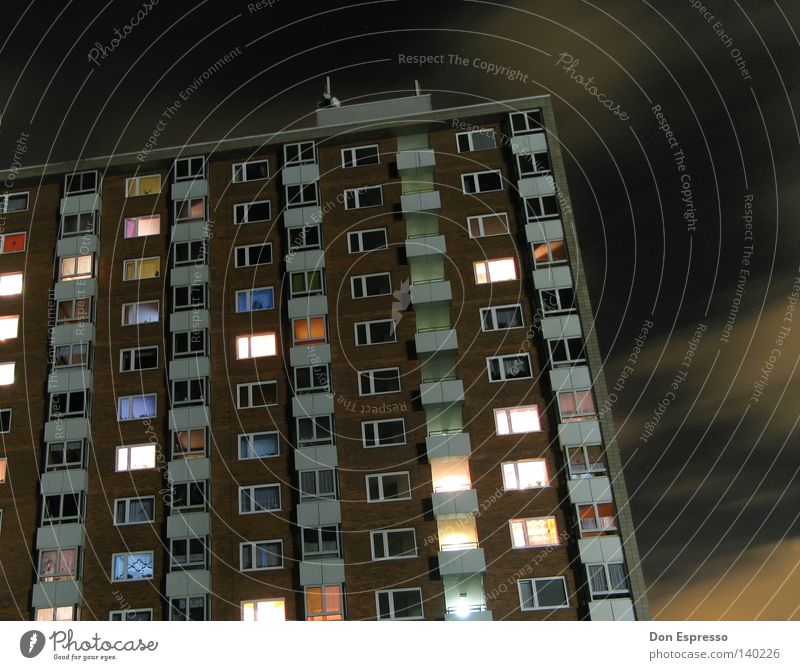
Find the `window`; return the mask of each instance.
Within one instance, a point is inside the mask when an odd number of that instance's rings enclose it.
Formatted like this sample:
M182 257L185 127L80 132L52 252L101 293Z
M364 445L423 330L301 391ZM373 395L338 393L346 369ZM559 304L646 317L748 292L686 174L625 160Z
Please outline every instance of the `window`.
M539 518L517 519L509 521L512 539L512 544L514 548L534 547L556 545L560 543L557 531L555 517L549 516Z
M235 268L247 267L270 264L272 263L272 243L259 244L244 246L239 246L235 248Z
M202 458L207 455L208 433L206 428L192 428L173 432L173 459L185 459Z
M336 474L334 469L325 469L323 470L311 470L299 472L300 484L300 500L304 501L326 499L334 499L337 497Z
M547 196L538 196L528 197L524 199L524 207L526 218L528 222L535 222L541 220L558 217L559 213L557 199L555 195L549 195Z
M174 598L170 599L170 621L206 621L208 613L208 605L206 596L194 596L190 597Z
M575 311L575 298L573 289L570 287L564 287L552 289L540 290L539 295L543 314L552 314Z
M172 383L172 394L171 399L173 407L205 405L207 378L201 379L194 379L174 380Z
M329 392L330 388L330 372L328 363L322 365L294 367L294 395L300 395L310 393Z
M524 327L522 312L522 308L520 304L510 305L486 308L480 308L482 327L483 331L489 331L511 329Z
M274 308L274 289L270 286L236 291L236 309L237 313L260 311L268 310Z
M94 211L86 212L63 215L61 222L60 236L63 238L86 234L91 234L95 232L95 221L96 215Z
M250 571L274 569L283 567L282 540L269 540L267 541L257 541L240 543L240 571L245 572Z
M362 434L364 447L400 446L406 443L404 420L403 418L362 422Z
M601 596L614 594L627 593L629 589L623 562L618 563L598 564L591 564L587 565L587 573L590 590L592 596Z
M489 379L492 382L505 381L533 378L529 353L491 357L487 359L487 364Z
M26 233L24 232L18 233L0 235L0 254L23 252L26 247Z
M72 580L76 579L78 573L79 551L78 547L62 549L44 550L39 552L38 575L39 582L51 582Z
M239 183L265 179L269 178L269 160L256 160L246 162L233 164L232 168L233 174L233 183Z
M291 298L319 295L324 293L323 270L305 270L307 271L295 272L290 273Z
M370 186L353 189L348 189L344 190L345 208L349 209L367 208L382 205L383 203L381 186Z
M256 201L249 203L238 204L234 205L234 224L243 224L270 221L271 217L271 203L268 199L261 201Z
M4 341L10 339L14 339L18 337L19 315L15 315L13 316L0 316L0 341Z
M459 153L483 150L496 148L496 138L494 129L480 129L456 134L457 146Z
M287 200L286 208L289 209L310 206L318 204L317 187L317 183L289 185L285 186L286 202Z
M174 182L188 181L192 181L205 178L205 160L203 156L196 157L176 158L174 164Z
M582 478L605 473L606 470L603 455L603 449L601 445L585 445L576 447L567 447L568 460L571 478Z
M273 332L264 333L249 335L237 336L236 341L236 345L237 359L241 360L243 359L256 358L276 355L276 334Z
M125 219L124 236L127 239L160 234L160 215L151 215L146 216L134 217Z
M411 499L410 477L408 472L397 472L372 475L366 477L367 498L369 502L380 502Z
M498 409L494 410L495 416L496 430L498 435L505 435L541 431L538 409L539 408L535 405L503 409Z
M206 284L193 284L186 286L175 286L173 289L173 311L180 311L188 309L201 308L205 308L206 304Z
M155 505L155 497L145 497L143 498L135 498L119 499L115 500L115 504L114 525L127 525L151 522L154 521Z
M272 622L281 621L285 621L285 603L284 599L271 599L267 600L244 601L242 604L242 621L248 621Z
M322 415L324 416L306 417L301 417L297 418L297 433L298 447L323 445L332 444L332 426L333 420L331 415Z
M83 493L63 493L44 496L42 512L42 525L60 524L64 524L80 522L82 518L83 502Z
M67 256L61 257L59 267L60 267L59 276L59 281L68 281L91 278L93 274L93 254L84 254L76 256Z
M161 190L161 175L149 175L130 178L126 178L126 197L132 197L145 195L158 194Z
M277 393L277 381L265 381L237 385L237 407L240 409L263 407L277 404L278 400Z
M509 234L509 225L506 212L497 214L490 214L468 217L467 222L468 232L470 238L476 238Z
M486 192L497 191L502 189L502 179L500 170L491 170L461 175L463 194L474 194Z
M120 472L142 470L155 468L156 460L156 445L151 443L126 446L118 446L116 449L116 471Z
M36 608L35 613L35 617L36 621L79 621L79 608L76 606L62 606L53 608Z
M348 248L350 253L360 253L373 250L388 248L387 233L385 228L357 231L348 233Z
M205 511L208 499L205 481L191 481L193 482L172 483L170 505L172 513L180 512Z
M585 361L584 340L580 337L547 340L547 344L552 365L556 366L564 364L572 364Z
M384 591L376 591L377 615L378 620L423 619L422 591L418 588L409 588Z
M175 223L183 223L204 220L206 215L206 200L203 196L198 198L192 198L182 201L176 201L174 205L175 219Z
M173 332L173 347L172 349L173 359L176 359L191 356L201 356L205 355L206 349L206 333L205 329L196 329L188 331L179 331Z
M88 398L89 392L85 390L60 393L54 393L50 394L50 406L49 419L56 419L70 417L80 417L85 416L88 409Z
M287 231L290 250L299 251L313 249L322 249L321 228L319 224L307 224L301 227L291 228Z
M29 196L27 192L23 193L10 193L0 194L0 214L5 213L12 213L24 211L28 209L28 204Z
M58 301L56 308L56 324L83 322L91 320L92 308L92 298L82 298L80 299Z
M10 273L0 274L0 296L18 295L22 293L23 279L23 272L16 272L14 273Z
M522 611L563 608L569 606L566 588L566 581L564 577L550 577L533 579L519 580L518 585Z
M531 244L534 264L534 267L538 269L565 263L567 262L566 248L564 240L550 240Z
M596 414L594 399L591 389L571 391L562 391L557 394L558 400L559 414L562 422L579 421L589 418L593 418Z
M123 304L122 309L122 326L135 325L158 322L160 316L159 309L159 300L153 300L140 302Z
M532 459L502 463L502 471L505 490L518 490L547 487L549 483L545 459Z
M417 556L417 549L414 529L396 529L398 530L375 531L370 532L371 539L372 555L373 560L386 560L400 558L409 558Z
M356 345L359 346L396 342L395 323L393 319L386 320L355 323Z
M126 349L120 350L120 372L125 372L149 370L158 368L158 346L152 346Z
M115 554L112 559L112 581L120 581L147 579L152 578L154 573L154 552L149 551L120 554Z
M279 455L279 440L277 432L272 431L270 432L259 432L244 434L239 434L238 438L239 450L239 460L257 459L271 457Z
M98 175L97 171L89 171L65 176L65 195L70 195L87 194L96 192L98 183Z
M0 386L10 385L14 383L15 373L15 363L0 363Z
M513 135L518 136L543 131L543 123L541 110L533 110L531 111L511 113L509 118Z
M71 440L73 441L47 443L45 453L46 457L45 466L46 471L50 472L68 469L79 469L83 467L83 462L84 444L82 440Z
M318 316L314 317L306 317L292 320L293 332L293 340L295 344L308 344L323 343L327 341L326 330L326 320L324 316Z
M156 416L157 394L148 394L120 397L118 400L118 421L127 421L142 418L151 418Z
M331 558L340 558L339 537L337 526L324 526L309 528L302 528L302 541L303 559L328 557Z
M610 502L605 503L592 503L577 505L580 529L582 537L591 537L597 535L601 535L609 531L615 531L617 528L614 505Z
M504 258L474 262L474 268L476 283L479 285L514 280L518 279L516 264L514 258Z
M305 609L307 621L336 621L344 619L344 604L341 584L335 585L325 585L305 588Z
M0 409L0 433L9 433L11 429L12 409L9 408L5 409Z
M386 295L392 295L391 280L390 272L356 276L351 278L352 297L355 299Z
M208 568L207 552L207 545L205 539L196 538L190 538L172 539L170 542L170 569L175 570L179 569L186 570L203 570Z
M399 368L385 368L363 371L358 373L359 381L359 391L362 396L397 392L401 389Z
M379 164L379 145L368 145L357 147L343 149L341 153L342 157L342 168L346 168Z
M7 458L0 458L0 484L6 483L7 473Z
M156 278L160 277L160 257L150 257L148 258L125 260L124 265L123 277L124 281L129 281Z
M109 621L116 622L147 621L152 621L153 619L152 609L128 609L124 610L109 611Z
M316 163L315 144L312 140L298 143L288 144L284 146L284 165L286 166Z
M270 485L264 485L244 487L239 487L239 514L250 514L280 510L281 508L280 495L280 487L277 483Z
M207 256L207 250L205 241L195 241L189 242L174 243L172 246L173 252L173 263L175 267L192 264L196 265L205 263Z
M551 173L551 165L547 151L542 152L526 153L516 155L516 159L518 175L520 179L528 177L547 175Z

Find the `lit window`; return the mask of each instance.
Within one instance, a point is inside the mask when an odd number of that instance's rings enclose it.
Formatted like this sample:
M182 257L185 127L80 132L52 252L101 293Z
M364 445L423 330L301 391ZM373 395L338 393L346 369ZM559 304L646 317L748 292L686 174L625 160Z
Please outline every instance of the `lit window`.
M151 418L156 416L157 394L145 394L140 395L121 397L118 400L118 421L125 421L143 418Z
M603 449L601 445L584 445L586 446L567 447L568 460L571 477L572 479L589 477L604 474L606 470L603 453Z
M549 483L546 464L545 460L523 460L519 461L502 463L502 471L504 483L505 490L517 490L546 487Z
M39 560L38 577L41 582L50 582L70 580L74 580L77 574L79 554L79 549L75 548L57 549L40 551L39 556Z
M284 166L307 164L312 164L316 162L315 143L312 141L304 141L306 142L295 143L284 145Z
M0 213L13 213L27 210L29 198L27 192L23 193L10 193L0 194Z
M109 611L109 621L121 622L142 621L153 621L153 614L152 609L127 609L123 610Z
M602 535L608 532L614 533L617 528L615 510L613 503L609 502L605 503L591 503L578 505L577 508L581 533L581 537L590 537L598 535Z
M269 177L269 164L268 160L259 160L233 164L232 168L233 172L233 182L236 183L266 179Z
M566 588L566 581L564 577L550 577L524 580L518 581L521 609L523 611L561 608L569 606Z
M418 588L409 588L384 591L376 591L377 619L382 620L423 619L422 591Z
M161 190L161 175L149 175L130 178L126 178L126 197L132 197L145 195L158 194Z
M338 583L337 585L329 585L310 587L305 587L305 599L306 621L334 621L343 620L344 616L344 610L342 588Z
M535 405L514 408L500 409L495 410L495 418L497 435L505 435L541 431L538 409L539 408Z
M61 281L67 281L91 278L93 271L93 254L84 254L77 256L66 256L61 258L60 263L60 270L59 277Z
M570 391L565 391L557 393L559 412L562 422L579 421L593 418L596 414L594 399L591 389L586 390Z
M6 483L7 471L7 459L3 457L0 461L0 484Z
M154 573L154 552L150 551L144 552L136 552L124 554L115 554L112 559L112 581L120 581L147 579L152 578Z
M202 458L207 455L208 433L206 428L193 428L173 432L173 455L173 459L188 459Z
M206 212L206 200L203 196L199 198L192 198L187 200L175 202L175 219L176 223L184 223L193 221L204 220Z
M159 319L159 300L147 301L136 303L130 303L122 305L122 325L138 325L157 322Z
M319 316L317 317L309 317L293 320L293 338L295 343L300 344L309 344L322 343L326 342L326 334L325 317Z
M18 295L22 293L23 279L23 272L17 272L13 273L0 274L0 296Z
M13 253L21 252L25 250L26 242L26 232L12 234L0 235L0 254Z
M511 532L513 548L520 548L556 545L560 543L557 531L555 516L548 517L521 519L517 519L509 521Z
M263 287L237 291L236 294L236 310L238 313L268 310L274 308L274 291L272 287Z
M36 621L78 621L77 607L73 606L60 606L62 607L48 608L37 608L35 617Z
M346 168L370 165L376 165L380 163L379 154L379 145L369 145L351 148L343 149L341 153L342 159L342 168Z
M522 312L522 308L520 304L485 308L480 309L482 328L485 331L501 330L519 328L524 327Z
M139 444L141 445L121 446L117 447L116 454L116 471L118 472L151 469L155 468L156 458L156 448L154 444Z
M278 432L261 432L238 435L239 445L239 460L245 460L272 457L279 455L279 447Z
M505 235L509 233L509 225L506 213L498 213L494 214L490 214L468 217L467 221L469 236L471 238L476 238L500 235Z
M476 283L480 285L483 284L514 280L518 279L516 264L514 258L504 258L491 260L474 262L474 268Z
M346 189L344 193L345 209L357 209L383 205L382 190L381 186L371 186L352 189Z
M271 599L267 600L244 601L242 604L242 621L248 621L271 622L285 621L285 603L284 599Z
M264 485L243 487L239 487L239 514L252 514L271 511L277 511L281 509L280 488L279 484Z
M243 359L256 358L276 355L276 333L263 333L245 336L238 336L236 339L237 359Z
M0 386L10 385L14 383L15 371L15 363L0 363Z
M17 338L18 336L18 332L19 316L0 316L0 341Z
M529 354L516 354L505 356L500 356L492 357L487 359L487 364L489 379L492 382L507 381L521 379L528 379L532 377L532 369Z
M123 277L124 281L140 280L160 277L160 257L150 257L146 258L127 260L124 263L124 268Z
M155 497L145 497L143 498L135 498L119 499L115 500L114 525L127 525L145 523L154 521L155 507Z
M160 232L160 215L152 215L125 219L124 238L134 238L159 234Z
M456 134L457 146L459 153L483 150L496 148L496 138L494 129L480 129Z
M463 194L473 194L487 192L502 190L502 179L500 170L492 170L461 175Z
M469 462L467 458L454 458L452 459L434 459L431 463L431 479L434 492L448 492L469 490L472 486L469 466Z
M337 484L336 471L333 469L319 469L317 470L307 470L299 472L300 483L299 490L301 501L308 501L324 499L335 499L337 496Z
M282 540L272 540L268 541L259 541L240 543L240 571L244 572L248 571L265 570L274 569L283 567Z
M270 221L271 217L271 203L269 200L257 201L250 203L234 204L234 224L243 224Z

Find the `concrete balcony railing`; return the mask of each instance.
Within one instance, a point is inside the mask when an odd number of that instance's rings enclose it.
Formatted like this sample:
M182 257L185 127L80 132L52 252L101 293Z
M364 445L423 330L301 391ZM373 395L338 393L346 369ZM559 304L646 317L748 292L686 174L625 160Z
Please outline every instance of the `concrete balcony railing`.
M429 460L440 458L447 459L460 458L471 454L470 434L459 432L435 435L429 435L426 439L426 448L427 456Z
M411 237L405 240L405 244L406 254L407 258L411 258L427 256L443 256L446 252L446 244L444 235L430 235L429 234Z
M401 195L401 209L404 214L423 212L438 212L441 208L441 199L438 191L433 190Z
M468 515L477 514L479 509L476 489L466 490L441 492L434 492L432 495L432 504L434 516L438 519Z
M431 149L417 149L411 150L399 151L396 155L397 168L398 172L401 176L408 175L414 175L421 169L430 169L434 167L436 163L435 152Z
M458 342L456 330L448 328L448 329L433 330L415 333L415 340L416 350L418 354L434 353L444 351L454 351L458 349Z
M452 302L452 290L450 281L443 278L430 280L413 282L411 286L411 298L412 304L426 304L442 302Z
M438 554L438 558L439 572L441 576L479 574L485 573L486 569L486 564L484 550L478 547L461 549L441 551Z
M420 387L420 395L423 406L429 405L463 403L464 401L464 389L462 380L457 379L446 380L423 383Z

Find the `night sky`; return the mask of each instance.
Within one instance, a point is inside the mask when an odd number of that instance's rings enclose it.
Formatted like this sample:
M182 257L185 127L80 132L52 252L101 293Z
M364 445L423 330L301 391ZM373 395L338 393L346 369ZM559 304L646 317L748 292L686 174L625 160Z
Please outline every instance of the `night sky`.
M165 110L213 63L233 50L237 54L223 70L198 85L160 135L160 147L309 125L326 73L332 76L334 94L343 101L410 94L416 78L438 108L549 93L554 101L578 230L615 417L654 619L798 619L800 584L798 394L797 364L800 351L800 312L787 311L800 289L799 195L790 189L791 165L800 165L797 118L800 11L789 0L711 1L575 0L514 2L381 0L375 2L227 1L4 2L0 49L0 169L142 149ZM400 62L400 55L444 56L422 66ZM648 330L636 358L637 339L648 322ZM127 30L140 10L146 15ZM27 152L16 149L22 136Z

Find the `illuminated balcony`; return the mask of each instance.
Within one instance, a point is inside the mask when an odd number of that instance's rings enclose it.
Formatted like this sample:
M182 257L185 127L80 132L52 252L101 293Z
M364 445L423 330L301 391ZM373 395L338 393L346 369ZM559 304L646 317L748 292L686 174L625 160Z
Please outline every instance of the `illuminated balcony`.
M446 611L444 619L448 621L492 621L491 612L487 609L482 574L475 574L467 576L442 576L444 590Z

